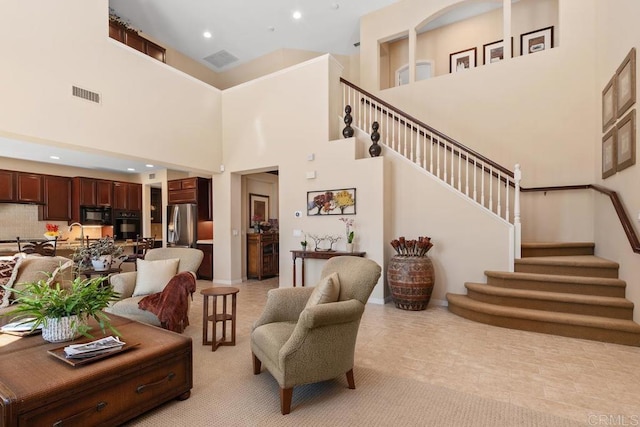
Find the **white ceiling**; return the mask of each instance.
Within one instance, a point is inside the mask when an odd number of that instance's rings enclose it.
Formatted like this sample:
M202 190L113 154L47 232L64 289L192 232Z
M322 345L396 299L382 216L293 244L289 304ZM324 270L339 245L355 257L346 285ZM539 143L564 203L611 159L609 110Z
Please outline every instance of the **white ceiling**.
M216 71L224 71L251 60L282 48L287 48L346 55L359 52L354 44L359 42L359 23L361 16L396 2L397 0L172 0L109 0L109 5L118 16L135 28ZM203 59L222 50L238 58L235 62L220 68L214 66ZM292 18L293 11L299 11L303 16L298 20ZM202 36L205 31L211 32L212 37L208 39Z

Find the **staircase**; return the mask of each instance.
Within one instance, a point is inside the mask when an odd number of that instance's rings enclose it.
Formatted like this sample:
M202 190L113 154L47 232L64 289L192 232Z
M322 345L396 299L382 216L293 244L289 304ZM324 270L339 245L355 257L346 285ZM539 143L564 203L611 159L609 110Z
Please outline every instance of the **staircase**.
M619 264L594 256L594 243L524 243L522 247L522 258L515 261L515 272L486 271L487 284L465 283L467 295L447 294L450 311L468 319L496 326L627 345L640 346L640 325L632 321L634 304L624 298L626 283L618 278Z

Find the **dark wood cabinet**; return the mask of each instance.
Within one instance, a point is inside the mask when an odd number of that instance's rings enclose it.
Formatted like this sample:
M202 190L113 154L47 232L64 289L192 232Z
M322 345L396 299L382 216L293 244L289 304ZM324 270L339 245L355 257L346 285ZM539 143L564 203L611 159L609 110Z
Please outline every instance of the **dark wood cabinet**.
M199 268L197 273L199 279L213 280L213 244L197 244L197 249L203 250L204 256L202 262Z
M114 209L140 211L142 208L142 184L119 182L113 182L113 205Z
M15 172L11 171L4 170L0 170L0 202L11 202L16 200L14 183L15 179Z
M263 277L271 277L279 274L279 237L278 233L252 233L247 235L247 278L256 278L261 281Z
M24 203L33 204L41 204L44 202L43 179L42 175L38 174L16 171L0 170L0 202Z
M105 207L111 207L113 198L113 185L112 181L102 180L98 180L90 178L78 177L74 177L72 183L73 192L77 197L77 202L78 206L85 206L94 207L98 206Z
M50 220L69 221L71 218L71 179L67 177L45 175L43 178L44 184L44 205L39 207L39 220Z
M109 37L137 50L162 62L166 62L166 49L152 42L139 34L135 31L127 28L116 22L110 20L109 25Z
M198 216L199 221L212 221L211 184L211 179L195 177L168 181L168 191L169 189L168 200L168 204L193 203L197 204Z

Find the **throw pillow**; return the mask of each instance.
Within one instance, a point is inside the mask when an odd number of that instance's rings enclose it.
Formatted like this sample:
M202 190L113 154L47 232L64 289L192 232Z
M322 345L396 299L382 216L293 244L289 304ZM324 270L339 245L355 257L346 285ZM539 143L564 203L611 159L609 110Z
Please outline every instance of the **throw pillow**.
M139 296L152 294L161 292L167 284L177 273L179 258L174 259L158 260L153 261L137 259L137 272L136 283L133 296Z
M0 260L0 286L5 286L9 283L11 279L17 272L16 266L19 260L16 258L6 259ZM11 293L10 291L5 291L5 288L0 288L0 308L3 308L9 306L9 297Z
M338 301L340 290L340 284L338 274L335 272L330 275L323 278L320 281L315 287L305 307L305 309L316 305Z

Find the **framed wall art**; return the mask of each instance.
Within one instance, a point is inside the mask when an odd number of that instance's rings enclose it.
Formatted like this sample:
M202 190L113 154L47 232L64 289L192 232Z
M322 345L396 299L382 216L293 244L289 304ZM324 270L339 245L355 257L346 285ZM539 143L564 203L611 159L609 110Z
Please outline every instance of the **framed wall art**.
M632 48L616 71L616 84L615 82L616 95L617 117L619 118L623 116L626 111L636 102L636 52L635 48Z
M525 55L534 53L553 48L553 35L554 27L550 26L545 28L521 34L520 39L521 55Z
M453 73L463 71L472 68L476 66L476 58L477 48L473 48L469 49L450 54L450 73Z
M504 60L504 40L499 40L494 42L483 45L483 65L489 64L497 62ZM513 39L512 37L511 50L511 56L513 56Z
M602 131L605 132L609 127L615 123L617 116L616 89L616 76L614 75L605 87L602 93Z
M636 150L636 110L634 109L619 121L616 127L617 130L616 143L617 148L616 153L616 171L620 171L635 164Z
M611 176L616 173L616 166L617 162L616 159L617 152L616 151L616 142L617 130L615 126L602 138L602 180Z
M307 216L338 215L352 215L356 214L356 188L347 188L343 189L318 191L313 191L307 192Z
M257 194L249 193L249 227L253 226L255 222L269 221L269 196Z

